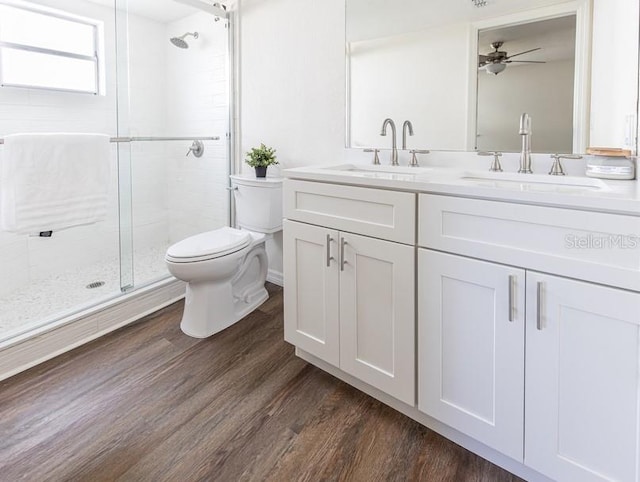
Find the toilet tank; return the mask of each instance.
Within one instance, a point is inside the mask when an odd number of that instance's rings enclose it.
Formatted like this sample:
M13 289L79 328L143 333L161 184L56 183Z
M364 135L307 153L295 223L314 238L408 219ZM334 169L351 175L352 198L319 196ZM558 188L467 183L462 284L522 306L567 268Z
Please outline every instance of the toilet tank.
M252 231L263 233L273 233L282 230L282 187L283 179L274 177L259 178L244 176L232 175L230 177L235 199L236 211L236 220L239 227Z

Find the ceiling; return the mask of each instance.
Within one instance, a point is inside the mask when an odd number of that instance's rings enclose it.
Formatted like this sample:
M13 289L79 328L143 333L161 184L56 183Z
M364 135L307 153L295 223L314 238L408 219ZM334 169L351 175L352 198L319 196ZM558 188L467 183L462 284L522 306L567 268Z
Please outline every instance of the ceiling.
M130 13L162 23L168 23L193 14L199 11L198 9L170 0L127 0L128 10ZM87 0L94 3L114 8L115 0Z

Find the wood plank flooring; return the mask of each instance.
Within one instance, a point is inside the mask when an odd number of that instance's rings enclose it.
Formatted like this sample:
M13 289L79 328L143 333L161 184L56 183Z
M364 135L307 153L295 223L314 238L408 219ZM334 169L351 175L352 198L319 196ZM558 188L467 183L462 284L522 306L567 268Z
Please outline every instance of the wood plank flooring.
M293 347L283 342L282 289L268 284L271 297L261 308L230 328L206 340L191 339L179 331L182 301L120 330L0 383L0 481L264 481L516 481L521 480L294 356Z

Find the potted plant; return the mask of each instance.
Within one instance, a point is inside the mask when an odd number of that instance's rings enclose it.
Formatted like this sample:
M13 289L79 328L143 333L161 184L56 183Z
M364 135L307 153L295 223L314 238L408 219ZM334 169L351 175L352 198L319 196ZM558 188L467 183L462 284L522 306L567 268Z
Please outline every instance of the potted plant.
M257 178L262 178L266 177L267 167L273 164L278 164L275 154L275 149L268 147L261 143L260 147L251 149L247 154L245 161L248 165L255 168Z

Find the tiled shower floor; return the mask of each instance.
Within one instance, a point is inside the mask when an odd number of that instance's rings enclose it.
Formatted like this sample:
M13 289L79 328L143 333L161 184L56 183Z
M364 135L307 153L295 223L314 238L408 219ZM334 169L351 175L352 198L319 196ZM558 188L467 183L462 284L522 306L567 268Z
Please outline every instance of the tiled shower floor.
M119 260L114 258L102 261L91 266L62 272L48 278L38 280L4 298L0 298L0 341L19 334L105 300L120 293L120 279ZM134 278L136 286L168 276L164 258L167 246L161 245L154 247L136 251L134 255ZM87 284L102 280L104 285L98 288L88 289Z

